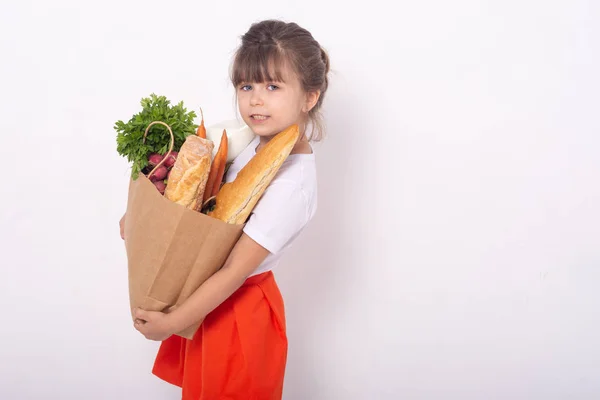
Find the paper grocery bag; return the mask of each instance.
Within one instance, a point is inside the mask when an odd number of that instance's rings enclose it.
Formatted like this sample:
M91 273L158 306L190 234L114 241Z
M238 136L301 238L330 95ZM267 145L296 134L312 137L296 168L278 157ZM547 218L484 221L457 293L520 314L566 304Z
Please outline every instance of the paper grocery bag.
M222 267L233 247L241 235L244 225L229 224L183 206L166 199L146 176L139 174L138 178L130 181L124 231L126 251L128 262L129 293L131 310L137 307L152 311L167 311L181 304L205 281ZM177 334L190 340L200 325L196 324Z

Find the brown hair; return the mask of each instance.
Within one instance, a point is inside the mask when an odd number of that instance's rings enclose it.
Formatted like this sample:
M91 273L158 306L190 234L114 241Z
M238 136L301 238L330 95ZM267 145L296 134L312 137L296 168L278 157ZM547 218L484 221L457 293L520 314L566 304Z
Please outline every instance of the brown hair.
M330 64L328 54L313 37L310 32L295 23L288 23L277 20L266 20L252 24L250 28L241 38L242 42L234 57L231 74L231 81L235 88L243 82L260 82L281 80L280 69L283 64L287 62L296 73L305 92L321 91L316 105L309 111L309 118L313 126L312 134L308 136L311 141L320 141L324 134L324 122L320 110L329 84L327 76L330 68Z

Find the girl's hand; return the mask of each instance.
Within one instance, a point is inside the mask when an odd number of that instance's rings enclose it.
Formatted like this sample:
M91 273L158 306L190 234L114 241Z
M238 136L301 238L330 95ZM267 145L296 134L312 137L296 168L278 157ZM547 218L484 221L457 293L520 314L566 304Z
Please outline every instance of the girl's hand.
M172 321L171 314L166 314L162 312L152 311L147 311L137 308L134 312L135 321L134 324L135 329L141 333L149 340L162 341L168 338L177 331Z

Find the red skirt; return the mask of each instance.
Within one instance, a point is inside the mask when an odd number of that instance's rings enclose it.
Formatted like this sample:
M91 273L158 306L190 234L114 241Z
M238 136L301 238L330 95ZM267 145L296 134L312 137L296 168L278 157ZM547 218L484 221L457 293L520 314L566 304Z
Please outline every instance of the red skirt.
M281 399L287 355L287 341L283 300L271 270L248 278L240 288L212 312L208 314L192 340L187 339L174 335L162 342L154 363L153 374L165 381L182 388L182 400L242 399L247 400L258 399L262 400Z

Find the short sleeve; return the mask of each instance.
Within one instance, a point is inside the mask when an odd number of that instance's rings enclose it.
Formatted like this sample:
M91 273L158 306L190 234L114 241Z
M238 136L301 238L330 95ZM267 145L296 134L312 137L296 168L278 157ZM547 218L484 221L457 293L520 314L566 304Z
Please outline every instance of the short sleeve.
M307 198L299 186L293 182L280 181L272 183L265 191L253 210L244 228L245 233L270 252L274 254L283 249L290 241L296 237L308 222Z

